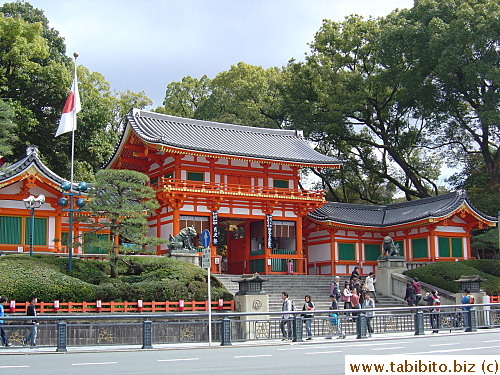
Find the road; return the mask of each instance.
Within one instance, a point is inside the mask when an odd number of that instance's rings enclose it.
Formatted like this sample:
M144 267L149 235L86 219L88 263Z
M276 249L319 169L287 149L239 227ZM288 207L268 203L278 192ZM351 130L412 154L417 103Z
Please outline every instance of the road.
M29 354L8 354L8 349L0 351L0 368L3 373L48 375L61 374L170 374L235 374L240 375L253 374L311 374L318 375L344 374L344 355L358 355L361 362L364 355L379 355L398 354L410 356L416 354L428 356L451 355L495 355L500 359L500 330L489 330L482 332L432 335L382 339L373 338L362 340L327 340L320 338L310 342L281 344L277 342L271 345L235 345L227 347L214 346L205 348L168 350L167 349L52 353L24 352Z

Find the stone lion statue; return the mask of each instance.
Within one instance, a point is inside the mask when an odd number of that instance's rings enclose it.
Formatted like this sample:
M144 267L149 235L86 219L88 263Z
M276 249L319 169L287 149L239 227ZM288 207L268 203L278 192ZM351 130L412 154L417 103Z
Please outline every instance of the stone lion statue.
M393 239L389 236L385 236L383 244L384 256L398 256L400 255L399 251L399 247L398 245L394 243Z
M175 237L170 234L169 239L168 247L170 251L176 251L183 250L194 251L192 239L198 235L194 227L186 227L181 230Z

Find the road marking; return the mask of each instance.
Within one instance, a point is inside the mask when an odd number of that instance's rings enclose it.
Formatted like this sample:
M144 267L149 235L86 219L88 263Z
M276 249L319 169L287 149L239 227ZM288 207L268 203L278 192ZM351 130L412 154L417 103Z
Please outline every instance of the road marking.
M238 358L255 358L268 357L272 357L272 355L249 355L247 356L234 356L233 358L237 359Z
M497 346L490 346L488 347L466 348L459 349L439 350L424 352L419 352L401 353L401 355L409 355L416 354L414 355L425 354L441 353L454 352L466 351L475 350L481 350L485 349L498 348Z
M400 349L405 347L387 347L385 348L374 348L370 350L375 351L386 350L395 349Z
M495 342L499 342L500 340L496 339L498 340L487 340L481 342L488 343Z
M448 346L459 345L459 343L444 343L442 344L434 344L428 345L432 347L444 346Z
M342 351L324 351L320 352L314 352L304 353L307 355L324 354L338 353L342 353Z
M156 360L159 362L168 362L185 361L190 361L199 360L199 358L180 358L178 359L172 359Z
M27 365L9 365L11 366L5 365L7 366L0 366L0 369L18 368L28 368L31 366Z
M317 346L307 346L288 348L279 348L275 350L281 351L302 350L318 349L331 348L346 348L369 346L379 346L388 345L403 344L407 342L386 342L384 343L373 343L357 344L347 345L343 344L339 345L333 344L328 344Z
M101 362L99 363L75 363L71 365L76 366L81 366L98 365L104 365L117 364L117 362Z

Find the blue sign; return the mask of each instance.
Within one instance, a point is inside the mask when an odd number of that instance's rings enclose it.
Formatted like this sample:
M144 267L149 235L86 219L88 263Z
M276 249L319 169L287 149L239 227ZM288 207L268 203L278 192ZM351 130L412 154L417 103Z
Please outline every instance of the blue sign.
M208 248L210 243L211 236L209 231L210 230L206 229L202 232L201 239L201 243L203 248Z

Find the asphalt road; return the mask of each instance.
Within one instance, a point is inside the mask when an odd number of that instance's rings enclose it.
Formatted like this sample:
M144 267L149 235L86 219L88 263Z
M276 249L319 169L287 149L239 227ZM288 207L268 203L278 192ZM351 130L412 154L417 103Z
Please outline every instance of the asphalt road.
M412 337L401 337L382 339L373 338L362 340L327 340L320 338L310 342L281 344L276 342L265 345L235 345L227 347L214 346L205 348L107 351L52 353L27 352L12 354L2 350L0 354L0 370L5 374L34 374L39 375L52 374L170 374L235 374L239 375L292 374L344 374L344 355L358 355L361 361L364 355L383 355L398 354L410 356L416 354L428 356L453 355L459 356L472 355L496 355L500 360L500 330L490 330L481 332L431 335Z

